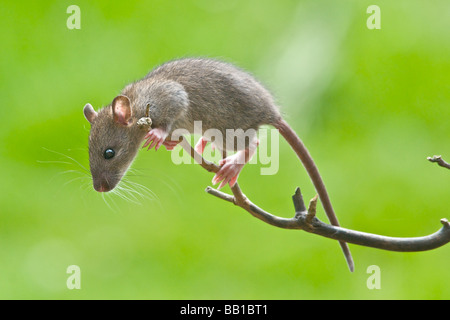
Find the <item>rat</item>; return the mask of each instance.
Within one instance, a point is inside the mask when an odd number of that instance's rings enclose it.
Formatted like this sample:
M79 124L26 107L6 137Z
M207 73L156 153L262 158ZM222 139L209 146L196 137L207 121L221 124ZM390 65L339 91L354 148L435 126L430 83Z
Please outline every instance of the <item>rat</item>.
M233 143L213 141L213 146L226 155L226 151L237 151L232 155L226 156L218 163L221 167L212 180L213 184L220 183L219 188L227 184L232 187L237 181L240 172L253 155L258 145L256 131L262 125L271 125L276 128L293 149L302 162L314 185L330 222L333 226L340 226L319 171L306 147L295 132L282 117L272 95L254 76L230 63L210 58L183 58L164 63L151 71L143 78L126 86L113 100L111 104L97 111L89 103L84 106L84 115L91 125L89 140L89 159L94 189L100 192L110 191L118 184L135 158L142 143L144 148L158 150L163 144L167 150L172 150L180 141L171 139L171 134L178 129L184 129L193 134L195 129L194 122L201 121L202 135L209 129L219 130L225 138L227 129L242 130L249 133L245 143L237 146ZM202 154L211 137L204 134L193 149ZM353 272L353 261L346 242L339 242L346 257L349 267ZM137 125L138 120L148 116L151 120L151 127Z

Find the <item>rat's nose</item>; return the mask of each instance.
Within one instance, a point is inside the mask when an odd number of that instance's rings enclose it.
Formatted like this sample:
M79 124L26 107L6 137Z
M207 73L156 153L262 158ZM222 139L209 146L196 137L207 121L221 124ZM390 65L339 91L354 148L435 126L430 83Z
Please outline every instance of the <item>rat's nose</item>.
M102 180L104 181L100 181L100 183L95 183L95 180L94 183L94 189L99 192L107 192L111 190L111 188L109 184L106 180Z

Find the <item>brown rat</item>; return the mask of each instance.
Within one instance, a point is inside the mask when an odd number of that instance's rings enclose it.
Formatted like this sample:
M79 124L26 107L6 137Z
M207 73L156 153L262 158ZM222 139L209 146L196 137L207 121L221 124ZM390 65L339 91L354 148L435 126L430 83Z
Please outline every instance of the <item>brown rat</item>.
M146 140L144 147L159 149L164 144L169 151L179 142L170 140L172 132L177 129L184 129L193 134L195 121L201 121L203 134L209 129L219 130L225 138L227 129L241 129L245 132L255 132L249 135L244 145L237 146L227 141L221 144L214 140L215 147L223 151L229 150L238 151L233 155L225 158L220 162L221 168L213 178L213 184L221 182L219 189L228 183L231 187L236 183L239 173L252 156L259 144L255 133L261 125L273 125L292 147L304 165L318 193L327 215L332 225L339 226L338 222L323 182L314 161L298 136L282 118L272 96L267 89L248 73L228 63L212 59L188 58L168 62L156 68L141 80L127 85L111 104L96 112L89 103L84 108L85 117L92 124L89 139L89 151L90 167L95 190L102 192L110 191L118 184L136 156L142 142ZM144 130L135 123L148 112L152 122L152 129ZM347 244L340 242L350 268L353 271L353 262ZM201 154L210 137L204 135L195 148Z

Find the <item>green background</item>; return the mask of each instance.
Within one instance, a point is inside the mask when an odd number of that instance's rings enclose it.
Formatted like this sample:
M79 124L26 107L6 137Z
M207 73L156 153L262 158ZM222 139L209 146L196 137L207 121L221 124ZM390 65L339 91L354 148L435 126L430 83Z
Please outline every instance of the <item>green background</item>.
M239 208L204 193L213 176L196 165L173 165L170 151L141 151L127 180L151 189L154 198L127 195L131 202L110 193L103 197L92 189L90 177L82 167L88 167L87 146L89 126L81 111L87 101L97 109L111 101L127 83L141 78L154 66L177 57L198 56L222 58L252 72L273 91L288 122L294 127L309 148L323 176L341 224L347 228L393 236L422 236L440 229L439 219L449 217L450 172L426 161L426 157L438 153L450 160L450 80L450 6L448 1L376 1L381 10L381 30L369 30L366 25L368 1L229 1L127 1L120 3L108 1L2 1L0 5L0 116L2 120L0 131L0 299L384 299L450 299L450 281L448 275L450 245L424 253L396 253L350 245L357 270L350 274L337 242L304 232L279 229L263 223ZM239 180L246 195L263 208L285 218L293 215L291 196L298 185L308 200L315 195L304 169L285 141L280 141L280 169L276 175L260 176L260 165L247 165ZM66 8L73 3L81 8L81 30L68 30ZM69 290L66 285L68 265L81 267L81 290ZM380 266L382 289L367 289L368 266ZM322 208L317 215L326 222Z

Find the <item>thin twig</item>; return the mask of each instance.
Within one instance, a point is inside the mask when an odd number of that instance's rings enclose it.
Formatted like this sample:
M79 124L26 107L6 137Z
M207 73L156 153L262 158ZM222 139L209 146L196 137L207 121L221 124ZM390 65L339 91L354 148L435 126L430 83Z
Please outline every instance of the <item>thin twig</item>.
M282 218L269 213L247 200L249 203L248 208L242 207L255 217L271 225L281 228L302 230L335 240L342 241L363 246L392 251L405 252L409 252L431 250L447 244L450 240L450 223L445 219L440 219L443 227L435 233L427 236L408 238L391 237L357 231L340 227L336 227L322 222L309 211L297 212L294 218ZM239 206L241 206L234 201L234 197L213 188L207 186L206 192L228 202L234 203ZM311 201L314 203L316 198Z
M327 224L320 221L315 215L316 210L317 196L312 199L307 210L299 188L296 189L295 193L292 197L295 209L295 216L292 218L282 218L265 211L253 203L245 196L237 183L231 188L233 196L210 187L206 187L206 192L216 197L234 204L246 210L253 216L273 226L286 229L293 229L302 230L325 237L358 245L392 251L407 252L431 250L444 245L450 242L450 224L447 219L441 219L442 228L438 231L428 236L407 238L391 237L357 231ZM206 160L191 147L191 145L184 138L181 145L201 166L210 172L217 172L221 167Z
M441 158L443 157L439 155L435 155L432 157L427 157L427 158L430 162L434 162L438 164L440 166L445 168L450 169L450 163L448 163Z

